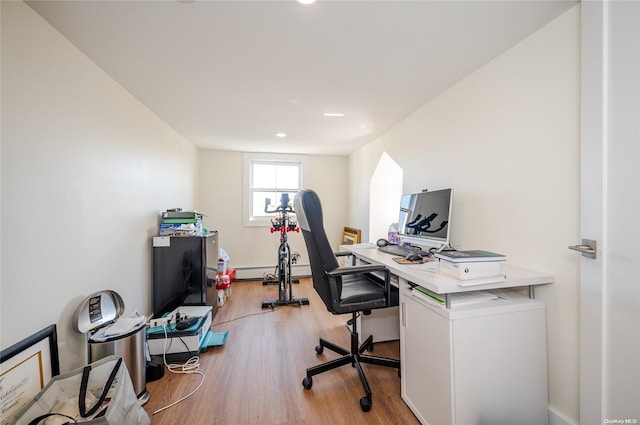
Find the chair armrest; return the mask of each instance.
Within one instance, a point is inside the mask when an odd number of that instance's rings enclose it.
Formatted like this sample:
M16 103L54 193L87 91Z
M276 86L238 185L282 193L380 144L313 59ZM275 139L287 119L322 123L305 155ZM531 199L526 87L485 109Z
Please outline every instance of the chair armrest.
M382 264L377 264L374 263L370 264L365 264L346 267L339 267L330 271L326 271L325 274L331 278L330 280L335 280L342 276L359 273L366 273L379 271L384 273L384 278L382 284L383 284L387 307L391 307L391 298L390 293L391 289L390 280L390 273L387 267ZM333 287L332 291L335 290L334 284L330 283L330 286Z
M337 257L348 256L353 255L353 253L349 251L337 251L339 252L334 252L334 255Z
M339 267L333 270L325 272L327 275L333 277L352 274L360 273L364 273L376 271L383 271L388 273L388 269L384 265L380 264L364 264L360 265L345 267Z

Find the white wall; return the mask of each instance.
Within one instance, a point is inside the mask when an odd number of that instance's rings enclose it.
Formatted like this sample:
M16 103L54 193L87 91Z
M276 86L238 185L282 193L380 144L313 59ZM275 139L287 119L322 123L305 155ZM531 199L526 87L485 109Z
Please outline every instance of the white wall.
M552 274L556 283L536 290L537 297L547 302L548 371L550 407L553 413L567 422L578 422L578 306L579 258L566 247L579 241L579 104L580 70L579 5L563 15L452 87L376 140L350 156L350 221L368 234L379 229L368 229L369 181L382 152L388 153L404 170L404 192L454 187L454 206L451 227L453 245L463 249L486 249L507 254L510 263Z
M206 227L213 230L218 230L220 246L225 249L231 258L231 264L242 277L251 276L250 270L255 269L256 276L260 278L265 269L272 273L277 263L277 248L279 244L279 235L270 233L269 227L244 227L242 214L243 208L243 154L239 152L207 150L201 150L199 154L199 180L201 187L199 192L198 209L207 215L204 221ZM347 221L347 194L348 158L343 156L308 155L303 168L304 187L316 190L322 200L325 217L325 229L330 240L338 247L344 226L351 225ZM300 265L309 265L303 238L300 233L288 233L288 241L292 251L301 253Z
M72 316L79 303L92 292L108 289L116 290L125 300L127 315L135 310L144 314L149 313L150 285L150 237L157 232L158 212L172 206L195 207L197 150L140 103L89 60L24 3L2 1L2 116L2 187L2 248L0 332L2 348L6 347L52 323L57 323L62 371L79 366L85 362L85 338L72 330Z

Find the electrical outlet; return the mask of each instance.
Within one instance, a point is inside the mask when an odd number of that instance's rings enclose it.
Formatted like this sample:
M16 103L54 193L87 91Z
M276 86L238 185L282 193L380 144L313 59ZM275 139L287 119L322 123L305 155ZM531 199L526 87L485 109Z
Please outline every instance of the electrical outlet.
M150 319L149 319L147 323L150 327L165 326L169 326L167 325L171 324L174 320L173 314L168 316L158 318Z

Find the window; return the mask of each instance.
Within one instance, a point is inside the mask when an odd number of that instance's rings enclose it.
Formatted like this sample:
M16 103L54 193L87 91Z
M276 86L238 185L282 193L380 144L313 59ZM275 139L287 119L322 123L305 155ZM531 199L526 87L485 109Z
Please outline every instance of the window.
M250 226L271 225L272 213L265 212L265 206L269 212L275 210L280 204L283 194L288 194L291 202L298 191L302 188L303 162L303 157L299 156L268 154L244 154L245 188L244 224Z

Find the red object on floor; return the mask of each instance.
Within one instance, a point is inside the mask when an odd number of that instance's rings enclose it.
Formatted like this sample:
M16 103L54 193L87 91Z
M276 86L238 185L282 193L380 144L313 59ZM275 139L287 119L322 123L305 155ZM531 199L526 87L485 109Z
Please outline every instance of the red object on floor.
M226 276L228 276L230 280L230 283L233 283L236 279L236 269L229 268L226 272Z

